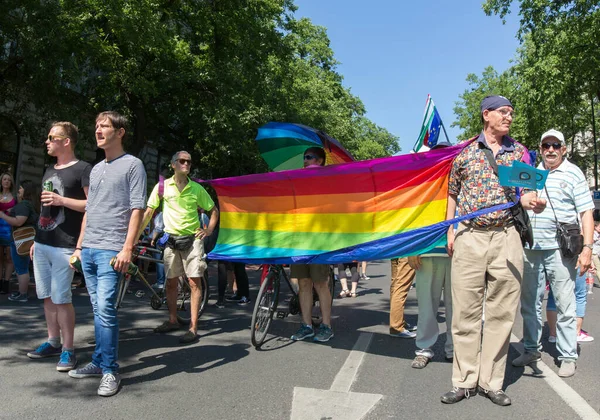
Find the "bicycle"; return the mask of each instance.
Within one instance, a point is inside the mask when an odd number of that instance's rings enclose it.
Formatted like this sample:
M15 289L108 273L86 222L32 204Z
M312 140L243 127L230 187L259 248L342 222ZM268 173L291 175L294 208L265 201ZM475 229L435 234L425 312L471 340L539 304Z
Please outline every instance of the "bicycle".
M116 307L119 309L126 294L131 280L134 277L138 278L152 294L150 301L150 306L155 310L159 310L166 301L165 288L157 292L149 283L139 268L133 261L142 260L158 263L163 262L161 249L150 247L144 244L136 245L133 260L127 273L120 275L118 289ZM184 275L178 278L177 319L180 324L185 325L191 323L191 290L187 276ZM207 306L209 298L209 291L207 273L207 269L202 277L201 286L201 298L198 318L202 315ZM149 255L159 255L160 257L154 257Z
M290 315L295 315L301 313L298 294L294 289L284 268L282 265L270 265L268 273L259 290L255 305L253 311L251 325L251 342L255 348L259 348L263 343L267 335L273 319L273 315L277 312L277 318L282 319ZM287 310L277 310L282 277L285 280L292 295L290 298ZM332 303L334 294L335 280L333 269L330 267L330 273L328 282ZM313 288L313 306L319 306L318 296ZM320 320L313 320L314 325L320 324Z

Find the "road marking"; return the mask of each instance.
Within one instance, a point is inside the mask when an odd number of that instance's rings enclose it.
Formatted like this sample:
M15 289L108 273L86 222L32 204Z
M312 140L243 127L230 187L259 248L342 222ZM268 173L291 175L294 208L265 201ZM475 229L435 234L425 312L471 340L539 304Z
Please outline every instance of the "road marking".
M600 420L600 414L594 410L581 395L580 395L561 378L547 365L541 360L536 363L537 370L543 375L540 375L546 382L558 395L563 401L579 415L582 420ZM516 349L521 352L523 351L522 343L520 341L515 335L511 333L511 338L513 342L511 345Z
M293 396L291 416L291 420L333 419L360 420L376 405L384 395L378 394L358 393L350 392L350 388L356 379L358 371L373 337L373 333L361 333L342 367L334 379L332 385L329 390L295 387Z
M330 389L331 391L344 392L349 392L352 384L355 380L360 366L373 337L373 333L361 333L358 339L342 367L336 376Z

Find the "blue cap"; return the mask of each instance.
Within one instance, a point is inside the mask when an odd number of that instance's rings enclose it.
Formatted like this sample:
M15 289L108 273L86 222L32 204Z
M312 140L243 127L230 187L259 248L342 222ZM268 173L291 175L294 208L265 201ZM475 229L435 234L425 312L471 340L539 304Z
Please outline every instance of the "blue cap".
M509 106L514 108L512 104L506 97L498 95L488 96L483 99L481 103L481 112L488 110L494 110L499 108L503 106Z

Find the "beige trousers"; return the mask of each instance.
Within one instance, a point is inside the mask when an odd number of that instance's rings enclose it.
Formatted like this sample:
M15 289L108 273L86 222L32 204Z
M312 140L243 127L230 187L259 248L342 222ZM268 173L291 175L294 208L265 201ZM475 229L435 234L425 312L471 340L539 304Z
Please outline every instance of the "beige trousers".
M523 250L520 238L514 227L481 229L471 228L461 223L456 234L451 270L453 311L452 324L452 334L454 346L454 356L452 382L455 387L472 388L478 385L488 390L497 391L502 389L510 337L520 297L520 287L523 271ZM485 304L485 322L482 323L482 317Z
M404 310L408 292L415 277L415 271L408 264L408 258L391 259L391 269L392 273L390 291L390 333L397 333L403 331L405 327Z

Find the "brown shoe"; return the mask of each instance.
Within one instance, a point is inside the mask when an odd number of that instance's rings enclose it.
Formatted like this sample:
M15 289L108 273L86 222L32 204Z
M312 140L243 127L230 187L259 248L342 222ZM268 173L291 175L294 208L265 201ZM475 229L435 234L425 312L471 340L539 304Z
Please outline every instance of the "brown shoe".
M462 388L454 387L452 390L444 394L441 398L441 402L447 404L453 404L458 402L466 398L467 399L477 394L476 388Z
M494 391L487 390L478 385L478 393L483 396L487 397L489 399L495 404L501 406L506 406L511 405L511 400L502 390Z
M178 323L173 324L168 321L165 321L164 323L157 327L152 330L156 333L166 333L172 331L178 330L180 327Z

